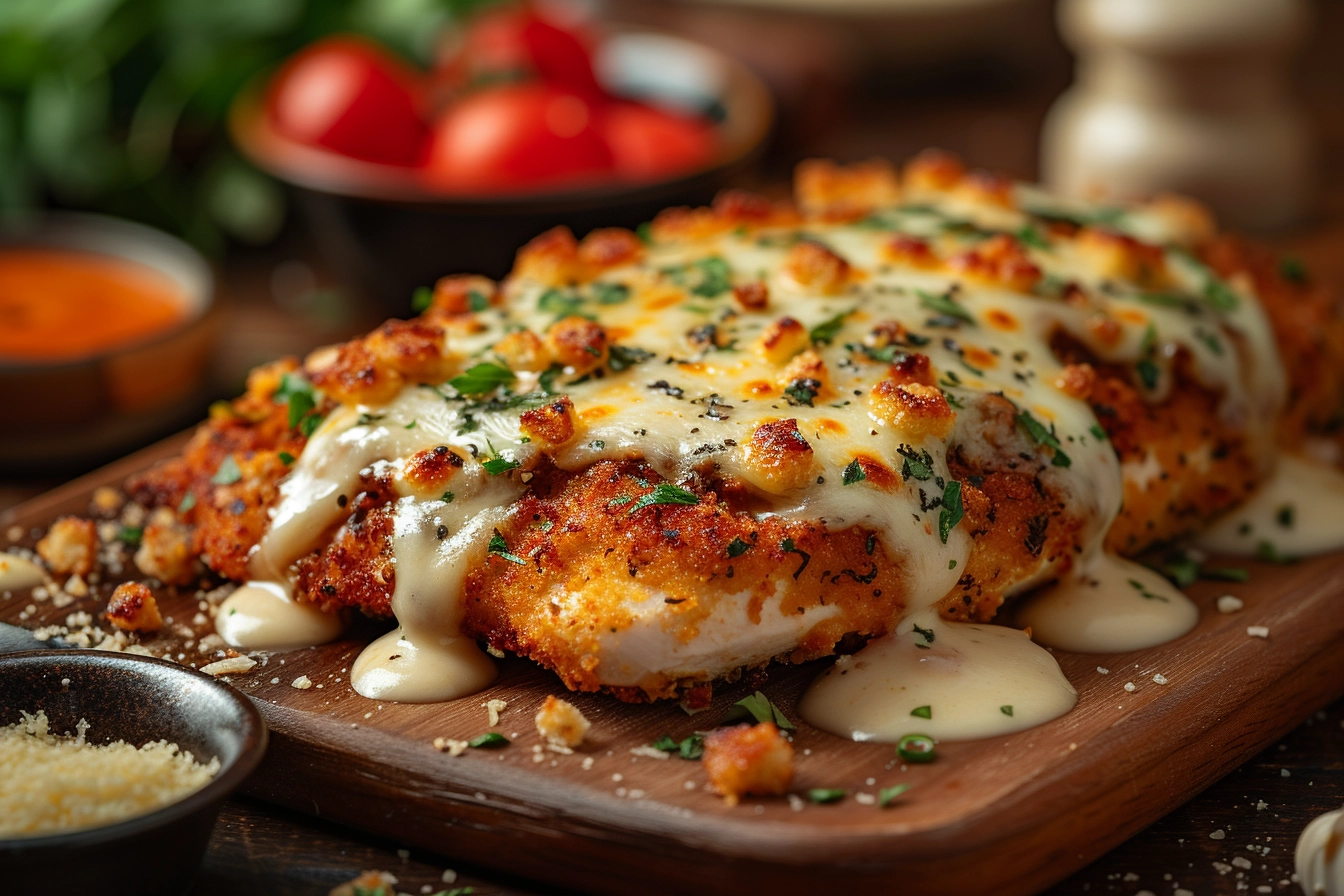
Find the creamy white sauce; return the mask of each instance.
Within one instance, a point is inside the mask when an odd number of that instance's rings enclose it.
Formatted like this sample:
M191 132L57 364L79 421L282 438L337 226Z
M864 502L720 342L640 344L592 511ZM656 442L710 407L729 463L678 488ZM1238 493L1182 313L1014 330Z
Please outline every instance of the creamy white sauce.
M288 585L272 582L252 582L243 585L226 598L219 608L216 620L216 630L227 643L236 648L246 650L295 648L326 643L338 637L342 629L342 616L324 612L313 605L295 600Z
M1318 554L1344 547L1344 475L1337 470L1307 459L1285 454L1279 457L1277 467L1246 502L1199 534L1194 541L1202 548L1214 552L1243 555L1302 556Z
M44 581L44 574L42 568L27 558L12 553L0 553L0 591L13 591L35 587Z
M1305 828L1298 841L1295 853L1295 863L1298 880L1306 896L1344 896L1344 809L1327 813L1315 819Z
M1125 479L1144 485L1156 474L1149 463L1121 465L1087 404L1060 391L1048 339L1062 328L1107 363L1150 359L1157 369L1150 399L1160 402L1172 387L1171 363L1181 348L1189 352L1196 378L1225 396L1219 411L1269 457L1286 382L1265 314L1243 283L1225 284L1235 306L1216 310L1204 300L1212 272L1173 248L1166 255L1173 282L1164 291L1185 296L1184 308L1169 307L1099 273L1071 239L1054 237L1027 253L1050 277L1079 284L1093 297L1094 308L972 283L957 275L889 264L881 249L895 231L926 238L945 256L970 248L950 220L1013 232L1031 222L1022 212L952 194L906 197L912 207L886 211L887 226L805 226L860 273L840 295L815 294L785 275L780 262L799 237L793 230L733 232L682 243L654 244L641 264L607 271L602 280L628 286L628 296L608 303L520 278L508 284L505 305L476 315L482 329L450 328L443 350L467 368L519 324L537 333L581 304L626 348L648 351L599 376L560 375L556 388L574 401L578 432L551 456L561 469L578 471L604 459L642 458L668 481L684 482L706 464L753 487L763 515L822 522L833 531L861 525L880 534L886 556L901 564L908 593L886 596L908 619L933 618L931 607L957 585L973 546L964 523L940 539L937 526L950 447L973 463L1017 464L1063 495L1069 515L1084 521L1083 552L1075 558L1042 558L1010 591L1015 594L1065 575L1023 610L1042 643L1092 652L1138 649L1178 637L1195 624L1195 607L1151 571L1104 555L1100 546L1120 507ZM450 699L488 683L494 667L459 631L464 578L485 561L488 540L522 494L538 449L521 437L517 407L488 409L427 386L409 386L385 407L343 407L327 417L284 482L270 528L251 559L254 578L280 581L343 520L362 473L390 476L398 492L390 549L397 576L391 606L400 627L365 650L352 670L355 689L366 696L407 701ZM938 736L969 737L1027 727L1066 711L1074 694L1048 654L1008 628L937 624L944 637L925 654L898 636L878 640L819 680L803 701L818 725L853 736L892 740L908 729L904 720L871 722L899 694L935 693L947 709L921 728ZM716 677L785 652L835 608L788 615L768 601L756 622L746 612L752 592L722 592L694 638L683 638L656 585L631 582L624 595L630 623L591 635L598 680L619 687L678 672ZM867 394L886 369L853 348L878 321L897 321L926 340L907 348L929 355L958 418L949 440L914 436L873 413ZM832 336L811 346L825 362L832 390L808 406L779 397L781 366L752 349L761 332L786 314L808 329L841 319ZM756 473L747 446L760 423L792 417L813 449L813 474L798 487L777 487ZM767 311L731 314L731 294L695 294L698 264L711 255L724 259L738 284L762 277L772 297ZM899 472L902 450L928 451L931 475L882 490L865 481L843 486L844 470L859 453L880 459ZM417 492L401 474L409 456L437 445L452 445L468 460L445 487ZM984 424L984 394L1001 394L1059 439L1059 460L1022 432L1005 435ZM955 303L976 321L955 327L930 323L929 299L956 285ZM1156 243L1181 241L1159 216L1138 211L1118 225ZM554 611L581 618L588 588L611 589L608 580L551 594ZM712 323L732 332L722 352L690 346L685 334ZM1118 315L1119 339L1103 343L1091 324L1101 309ZM492 477L473 459L494 454L518 462L519 468ZM1038 207L1064 203L1021 185L1017 198ZM516 396L537 389L538 374L521 372L511 387ZM976 694L952 695L957 681L975 681ZM761 382L777 390L762 399Z
M942 740L967 740L1007 734L1042 724L1068 712L1077 703L1077 695L1052 656L1023 632L1001 626L947 622L928 612L902 622L895 633L875 640L853 656L843 656L810 687L799 706L801 716L817 728L858 741L894 742L907 734L920 733ZM932 643L916 627L933 635Z
M1119 653L1151 647L1176 639L1193 628L1198 620L1198 607L1162 576L1146 566L1099 552L1077 572L1025 599L1014 615L1015 624L1031 628L1033 638L1043 644L1066 651L1085 653Z

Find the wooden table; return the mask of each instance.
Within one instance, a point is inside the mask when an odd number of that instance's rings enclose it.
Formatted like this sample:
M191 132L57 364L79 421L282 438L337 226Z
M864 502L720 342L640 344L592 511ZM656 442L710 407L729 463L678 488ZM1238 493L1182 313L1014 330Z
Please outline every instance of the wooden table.
M1180 809L1050 890L1049 894L1213 894L1298 892L1291 883L1295 839L1310 818L1344 803L1344 702L1339 700ZM877 154L900 159L930 144L961 152L971 163L1030 178L1035 174L1036 134L1051 99L1068 82L1067 60L1053 47L1027 71L991 70L913 86L907 72L844 85L829 113L793 123L761 174L762 185L779 189L796 159L819 154L852 160ZM446 860L257 803L239 799L226 804L192 896L321 894L365 869L387 869L400 879L399 889L411 894L471 885L476 893L535 894L544 889L454 864L456 881L444 883ZM367 328L375 315L331 287L300 234L293 230L278 247L234 255L223 271L223 290L230 316L217 376L220 395L235 392L247 367L280 353L295 352ZM1303 91L1322 135L1324 182L1319 216L1298 232L1268 238L1278 247L1302 258L1316 275L1344 289L1344 52L1344 4L1322 2L1311 46L1301 59ZM0 481L0 510L54 485L57 480L22 477ZM585 882L575 879L572 890L582 893Z

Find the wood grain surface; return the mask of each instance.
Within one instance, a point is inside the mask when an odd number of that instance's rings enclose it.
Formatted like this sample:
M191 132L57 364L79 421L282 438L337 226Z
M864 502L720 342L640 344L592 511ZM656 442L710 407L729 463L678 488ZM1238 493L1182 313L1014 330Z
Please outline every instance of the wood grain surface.
M558 885L581 878L594 891L616 893L682 890L727 892L755 886L791 893L825 887L870 887L895 880L920 893L1031 893L1065 876L1179 805L1344 691L1344 562L1330 556L1290 566L1250 565L1252 582L1237 589L1247 608L1222 615L1211 604L1226 587L1202 582L1189 591L1204 612L1194 632L1163 647L1116 656L1056 654L1081 696L1078 708L1055 722L1011 736L941 745L936 763L903 768L888 745L849 743L799 723L796 793L815 787L844 788L851 794L838 805L793 807L785 799L750 799L732 809L707 790L699 763L630 753L666 733L678 739L713 724L732 703L759 686L794 719L796 699L825 663L777 667L716 690L713 707L692 719L674 704L631 706L597 695L570 696L594 724L588 741L571 756L549 751L532 720L545 696L564 692L555 678L524 659L501 660L499 681L475 697L432 706L380 703L355 695L348 685L349 665L377 628L359 625L348 639L317 648L254 654L260 665L232 681L257 701L273 731L271 753L246 788L253 797L453 857ZM84 511L93 487L114 482L176 449L172 439L1 515L0 527L21 526L24 544L58 514ZM199 665L209 661L192 646L211 626L193 624L201 594L161 592L161 607L174 623L145 646ZM464 739L489 730L484 703L494 697L508 702L497 729L514 741L508 747L451 757L431 747L436 736ZM18 593L0 602L0 619L34 626L59 623L77 608L97 609L100 596L59 608ZM900 782L912 787L886 810L861 796ZM1267 626L1269 639L1247 636L1248 625ZM317 686L301 691L290 684L304 674Z

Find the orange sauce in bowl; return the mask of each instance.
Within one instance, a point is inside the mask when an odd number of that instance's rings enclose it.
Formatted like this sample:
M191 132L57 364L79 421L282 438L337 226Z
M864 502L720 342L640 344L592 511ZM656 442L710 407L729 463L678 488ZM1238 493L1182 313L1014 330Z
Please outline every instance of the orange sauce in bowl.
M186 296L172 278L146 265L113 256L75 250L38 248L0 249L0 361L58 361L78 359L141 341L167 331L191 313Z

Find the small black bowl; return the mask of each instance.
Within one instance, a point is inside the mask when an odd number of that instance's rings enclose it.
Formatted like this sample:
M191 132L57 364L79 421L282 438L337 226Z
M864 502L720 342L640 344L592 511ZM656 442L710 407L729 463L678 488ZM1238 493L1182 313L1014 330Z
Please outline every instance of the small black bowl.
M0 873L6 892L92 893L149 896L180 894L187 889L203 855L222 802L255 769L265 751L268 733L259 712L242 693L199 672L160 659L90 650L41 650L0 657L0 725L20 722L20 712L46 711L52 732L74 732L81 717L91 723L87 739L96 744L120 739L138 745L166 738L205 763L217 757L222 768L204 788L151 813L108 825L58 834L0 840Z

